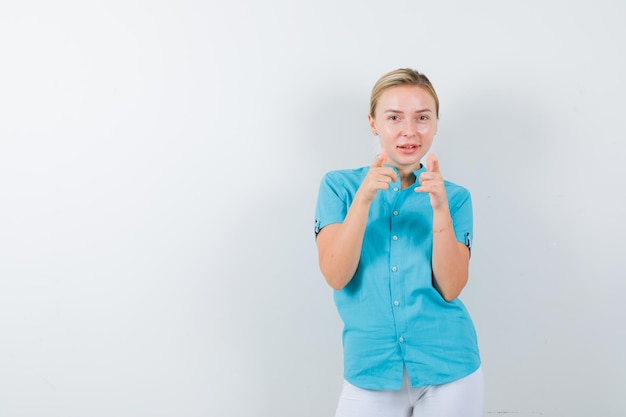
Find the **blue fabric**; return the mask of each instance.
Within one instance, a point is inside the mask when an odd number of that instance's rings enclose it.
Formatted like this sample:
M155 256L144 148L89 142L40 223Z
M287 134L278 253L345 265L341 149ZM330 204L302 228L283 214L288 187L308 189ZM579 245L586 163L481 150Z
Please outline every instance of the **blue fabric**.
M400 389L405 365L413 387L442 384L467 376L479 368L480 360L476 334L472 321L464 305L458 298L447 303L434 287L431 267L432 253L432 210L428 193L415 193L413 185L401 191L399 181L391 184L388 190L380 190L371 205L359 263L355 275L345 288L334 292L334 300L343 323L344 373L345 379L355 386L366 389ZM369 166L357 169L333 171L326 174L321 182L315 214L315 233L330 223L342 223ZM469 246L472 239L473 227L471 196L467 189L446 180L445 187L457 240ZM415 172L417 179L425 167Z

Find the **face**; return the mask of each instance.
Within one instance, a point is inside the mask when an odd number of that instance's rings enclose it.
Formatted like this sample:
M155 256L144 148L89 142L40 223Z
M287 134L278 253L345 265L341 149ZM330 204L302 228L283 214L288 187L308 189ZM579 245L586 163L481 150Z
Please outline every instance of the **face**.
M379 136L381 147L387 151L388 158L387 163L397 167L399 171L411 171L419 169L421 159L428 151L432 144L434 136L437 130L436 103L431 94L425 89L418 86L407 85L389 88L382 93L376 105L375 117L369 116L370 127L373 133Z

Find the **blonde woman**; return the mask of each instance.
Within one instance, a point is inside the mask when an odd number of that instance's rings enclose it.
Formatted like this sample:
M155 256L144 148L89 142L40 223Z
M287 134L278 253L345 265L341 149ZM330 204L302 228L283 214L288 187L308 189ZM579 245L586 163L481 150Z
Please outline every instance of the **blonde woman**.
M373 87L368 118L371 132L379 137L381 150L371 166L328 172L321 182L315 214L315 231L321 272L334 291L335 302L343 323L344 385L335 417L404 417L411 416L480 417L483 411L483 378L476 334L472 321L459 296L467 283L473 225L471 197L468 190L443 178L435 154L427 155L438 128L439 102L435 90L426 76L412 69L399 69L383 75Z

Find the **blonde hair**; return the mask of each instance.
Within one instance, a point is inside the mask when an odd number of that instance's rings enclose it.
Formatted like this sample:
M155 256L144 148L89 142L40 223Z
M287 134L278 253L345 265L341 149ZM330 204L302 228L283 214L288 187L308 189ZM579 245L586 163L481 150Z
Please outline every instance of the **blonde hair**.
M383 92L394 87L408 85L421 87L431 94L435 101L436 107L436 116L439 117L439 100L434 88L428 78L423 74L415 70L407 68L402 68L386 73L377 81L372 90L370 101L370 115L374 118L377 103Z

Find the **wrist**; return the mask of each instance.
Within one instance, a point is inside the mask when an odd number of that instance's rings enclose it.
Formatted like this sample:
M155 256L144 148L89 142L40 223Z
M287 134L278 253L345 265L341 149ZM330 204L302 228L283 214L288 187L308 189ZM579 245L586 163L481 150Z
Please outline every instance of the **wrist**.
M451 218L447 223L438 225L437 226L434 222L433 225L432 233L435 234L446 231L447 230L452 227L453 223Z
M352 202L352 205L363 206L369 206L373 200L368 194L365 190L359 189L356 193ZM374 194L374 199L376 196L376 194Z
M446 206L446 210L438 210L433 212L433 216L432 229L433 233L437 233L442 232L446 230L452 226L452 219L449 211Z

